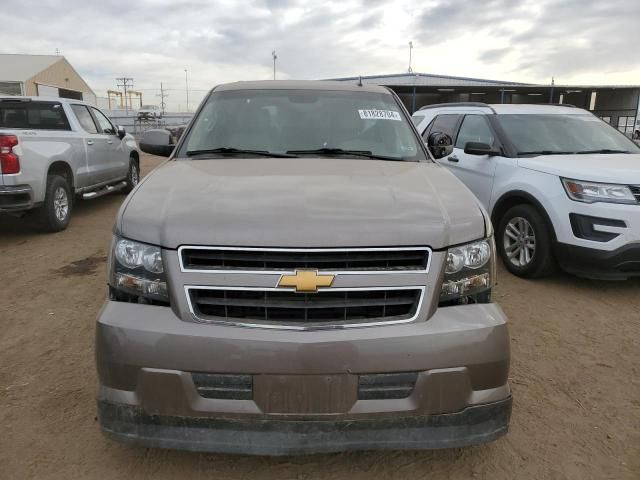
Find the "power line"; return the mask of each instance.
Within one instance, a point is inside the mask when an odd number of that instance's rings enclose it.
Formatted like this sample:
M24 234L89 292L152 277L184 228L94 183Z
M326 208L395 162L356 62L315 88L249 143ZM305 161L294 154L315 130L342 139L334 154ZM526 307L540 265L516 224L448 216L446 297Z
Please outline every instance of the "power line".
M157 92L161 90L158 88L138 88L135 90L144 92L147 91L153 91ZM194 89L190 87L189 89L189 93L196 92L208 92L211 90L209 89ZM186 90L183 88L164 88L164 91L178 91L183 92Z
M122 82L117 84L118 87L122 87L124 89L125 105L125 112L128 117L128 105L127 88L132 88L133 86L133 78L127 77L119 77L121 78L116 78L117 82Z

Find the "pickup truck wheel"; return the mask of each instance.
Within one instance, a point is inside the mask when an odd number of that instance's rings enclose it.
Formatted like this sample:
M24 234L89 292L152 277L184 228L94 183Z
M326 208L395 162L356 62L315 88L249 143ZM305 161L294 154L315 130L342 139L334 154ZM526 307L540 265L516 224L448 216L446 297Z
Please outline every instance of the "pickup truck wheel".
M139 165L137 161L131 156L129 168L126 180L127 186L121 191L126 194L127 194L135 188L139 182L140 176Z
M64 177L57 175L50 175L47 180L44 204L37 209L37 221L43 230L50 232L56 232L66 229L69 223L73 206L73 199L68 181Z
M541 214L532 206L523 204L512 207L503 216L499 224L496 241L498 245L498 251L507 269L515 275L527 278L536 278L546 276L553 272L555 263L552 253L552 236L548 224Z

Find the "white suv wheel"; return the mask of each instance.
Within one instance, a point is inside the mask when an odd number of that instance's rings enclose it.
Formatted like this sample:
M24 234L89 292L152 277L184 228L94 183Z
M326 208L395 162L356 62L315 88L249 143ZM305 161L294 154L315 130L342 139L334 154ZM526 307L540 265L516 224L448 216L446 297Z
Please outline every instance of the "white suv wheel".
M505 229L503 239L505 252L510 262L519 267L525 267L531 262L535 254L536 248L536 242L535 233L530 223L524 217L515 217L508 222Z

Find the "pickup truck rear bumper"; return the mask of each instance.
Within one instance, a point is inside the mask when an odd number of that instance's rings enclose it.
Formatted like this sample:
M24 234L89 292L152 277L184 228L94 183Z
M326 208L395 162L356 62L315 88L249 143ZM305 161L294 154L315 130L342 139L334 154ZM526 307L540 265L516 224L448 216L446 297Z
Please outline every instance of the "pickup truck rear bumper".
M17 211L29 209L33 207L33 192L31 187L27 185L0 185L0 211Z

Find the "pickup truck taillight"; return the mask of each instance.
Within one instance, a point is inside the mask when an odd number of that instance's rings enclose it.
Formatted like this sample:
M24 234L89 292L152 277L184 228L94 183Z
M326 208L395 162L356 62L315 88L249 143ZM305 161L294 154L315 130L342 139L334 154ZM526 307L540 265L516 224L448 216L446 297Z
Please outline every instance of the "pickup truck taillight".
M18 138L14 135L4 135L0 134L0 173L5 174L16 174L20 172L20 166L19 157L14 153L13 148L18 145Z

